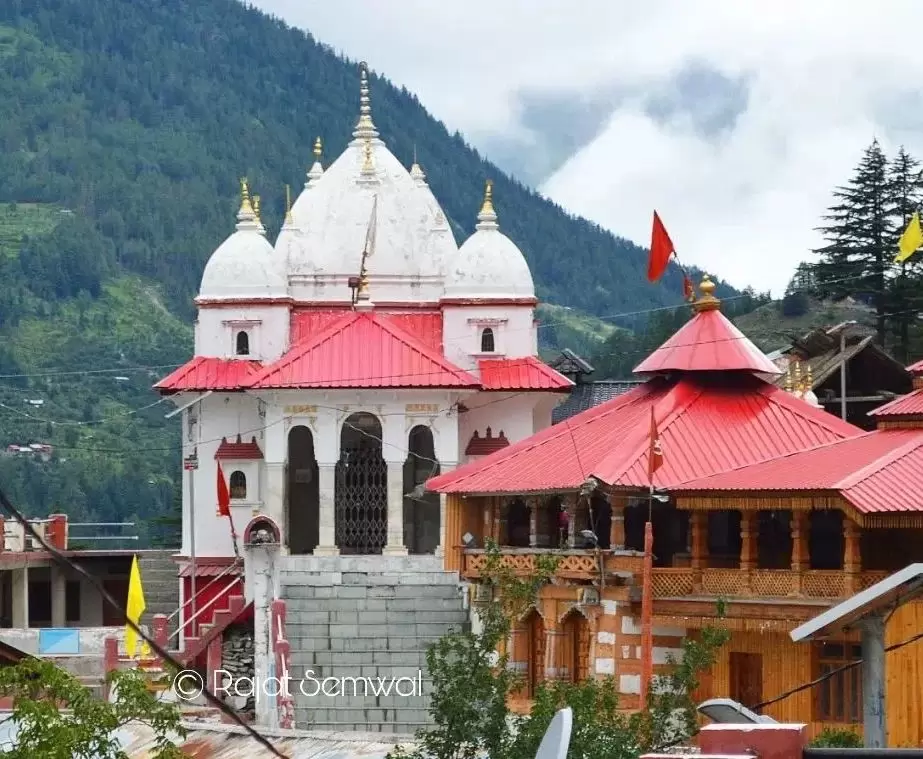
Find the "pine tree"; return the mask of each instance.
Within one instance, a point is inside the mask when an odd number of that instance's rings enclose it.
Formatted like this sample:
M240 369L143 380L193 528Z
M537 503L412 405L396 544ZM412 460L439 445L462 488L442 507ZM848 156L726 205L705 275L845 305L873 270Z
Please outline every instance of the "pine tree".
M893 266L888 287L890 320L897 343L896 352L901 360L909 362L910 325L915 323L923 308L923 268L920 256L916 255L904 262ZM923 171L918 160L909 155L902 146L888 168L888 176L891 207L897 223L899 234L905 229L913 213L919 211L923 202ZM891 250L892 257L896 252L896 241Z
M892 201L893 197L887 158L876 139L866 150L849 183L836 189L833 194L836 201L823 218L827 225L819 228L828 244L815 251L822 259L814 266L819 295L837 299L851 295L872 304L876 312L876 328L879 342L885 343L888 305L887 274L893 258L893 247L897 228Z

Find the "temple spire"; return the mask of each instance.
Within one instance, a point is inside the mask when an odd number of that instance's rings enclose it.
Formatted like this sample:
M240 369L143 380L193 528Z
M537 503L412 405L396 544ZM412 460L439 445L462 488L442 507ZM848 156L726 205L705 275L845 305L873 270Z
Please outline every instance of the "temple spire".
M294 222L292 214L291 189L290 184L285 184L285 192L286 208L284 220L284 226L291 226Z
M240 188L241 202L237 217L238 221L237 228L239 230L247 229L252 230L258 230L258 224L257 215L251 201L247 177L240 178Z
M257 226L257 231L261 234L265 234L266 230L262 223L260 215L260 208L261 200L259 195L252 195L252 204L255 222Z
M493 184L492 180L488 179L485 184L485 191L484 198L478 218L477 230L498 230L497 217L492 200L492 190Z
M360 70L360 114L353 135L356 139L363 139L370 140L378 137L378 132L372 120L368 80L368 64L362 61L359 66Z
M322 161L323 148L320 136L317 136L313 147L314 163L307 173L307 181L305 185L306 189L315 185L324 172Z

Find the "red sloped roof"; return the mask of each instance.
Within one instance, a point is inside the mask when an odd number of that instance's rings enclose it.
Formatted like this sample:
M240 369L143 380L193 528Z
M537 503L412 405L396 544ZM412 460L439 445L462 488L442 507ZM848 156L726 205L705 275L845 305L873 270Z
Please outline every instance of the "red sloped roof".
M450 363L441 354L394 325L385 316L364 312L351 312L314 337L294 347L278 360L253 376L246 387L259 389L282 388L385 388L440 387L479 388L481 383L475 377Z
M228 442L224 437L215 454L215 459L250 460L259 460L263 459L263 454L254 436L250 442L243 442L240 435L238 434L236 442Z
M917 375L923 374L923 360L920 360L906 367L906 370L912 374Z
M607 484L624 487L646 487L650 407L653 403L665 461L655 476L655 485L668 488L679 482L830 441L861 434L861 430L752 375L737 373L723 376L694 375L671 379L656 378L606 403L590 409L496 453L428 481L427 488L444 493L516 493L576 489L591 475Z
M752 342L717 309L700 311L634 369L634 373L653 373L671 371L712 371L745 370L764 374L777 375L782 373Z
M464 452L466 456L484 456L506 447L510 445L502 430L497 437L493 437L491 427L487 426L485 438L480 437L478 431L475 430Z
M527 390L567 390L574 386L573 382L559 373L537 358L532 356L511 359L484 359L478 361L481 381L484 390L512 390L516 391Z
M423 311L421 312L387 313L379 313L378 317L390 322L395 326L412 335L419 341L431 348L440 352L443 348L443 321L441 311ZM327 308L304 308L293 311L290 320L290 344L294 346L303 341L311 339L351 312L348 307L335 309Z
M211 357L195 357L154 385L154 389L163 392L241 390L252 375L261 368L260 362L245 360L226 359Z
M881 418L914 416L923 415L923 388L921 388L899 397L869 412L869 415Z
M861 513L923 512L923 492L918 485L923 479L923 429L887 429L868 432L858 436L818 446L766 461L683 483L672 490L678 495L715 491L837 491Z

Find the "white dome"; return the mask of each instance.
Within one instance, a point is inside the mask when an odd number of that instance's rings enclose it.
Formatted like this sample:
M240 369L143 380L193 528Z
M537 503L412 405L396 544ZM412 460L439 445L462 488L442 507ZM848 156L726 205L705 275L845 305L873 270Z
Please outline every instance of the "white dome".
M275 260L273 248L260 230L261 226L249 205L249 200L245 198L238 216L239 222L236 230L216 249L207 262L202 277L199 294L200 299L248 299L279 298L288 296L286 280Z
M457 245L441 209L427 186L418 184L381 141L374 138L368 142L357 140L306 189L301 193L292 208L294 222L300 233L287 238L288 274L295 276L313 276L333 280L358 275L369 229L373 203L377 197L374 248L366 261L371 291L375 299L376 280L387 281L421 279L442 280L446 261L457 253ZM349 298L348 290L341 297Z
M499 231L496 214L493 209L489 183L484 203L478 218L479 222L475 233L465 241L447 268L444 298L449 299L518 299L535 297L534 284L529 267L521 251L508 237Z

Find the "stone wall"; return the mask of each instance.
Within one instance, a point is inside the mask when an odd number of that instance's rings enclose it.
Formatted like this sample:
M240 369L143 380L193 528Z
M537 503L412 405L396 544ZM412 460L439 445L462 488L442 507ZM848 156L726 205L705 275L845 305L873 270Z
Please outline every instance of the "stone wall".
M248 678L253 681L255 674L255 655L253 621L243 623L238 623L230 625L223 634L222 649L222 669L229 673L233 678L239 682L241 678ZM255 697L231 696L230 698L234 707L242 710L252 717L255 712Z

